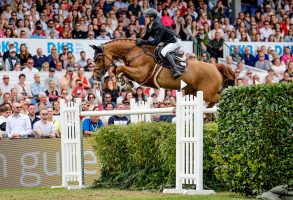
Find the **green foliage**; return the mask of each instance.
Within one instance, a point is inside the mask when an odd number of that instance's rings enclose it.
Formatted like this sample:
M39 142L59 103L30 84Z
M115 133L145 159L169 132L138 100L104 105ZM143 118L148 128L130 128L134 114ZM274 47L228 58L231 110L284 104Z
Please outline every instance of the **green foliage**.
M218 118L219 132L216 139L217 148L213 157L218 167L216 169L216 176L221 180L233 191L244 194L249 195L262 190L267 190L275 186L292 182L293 172L293 159L292 161L293 150L292 146L293 142L293 84L273 84L271 85L255 85L247 87L236 87L226 90L222 95L219 107Z
M94 148L100 158L102 163L101 178L96 182L96 186L103 187L129 188L150 189L161 189L167 187L175 187L176 165L176 132L174 124L166 123L140 123L126 126L109 126L103 127L95 137L95 143ZM216 181L213 172L214 165L210 156L214 150L215 144L214 140L217 132L217 127L215 123L205 125L204 131L204 174L205 186L212 188L219 185Z

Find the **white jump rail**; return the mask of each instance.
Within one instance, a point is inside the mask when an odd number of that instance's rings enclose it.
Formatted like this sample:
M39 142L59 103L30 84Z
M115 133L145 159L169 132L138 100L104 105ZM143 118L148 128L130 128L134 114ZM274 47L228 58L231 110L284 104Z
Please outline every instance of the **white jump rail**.
M146 108L152 104L150 103L143 104L139 102L136 107L132 101L130 110L96 111L86 111L80 112L80 99L78 102L65 105L65 101L61 101L61 113L66 112L63 114L62 129L62 186L69 189L74 188L83 188L83 181L82 156L81 139L82 133L80 129L80 123L79 116L100 116L123 115L135 115L135 123L139 121L150 121L150 117L145 117L152 114L176 114L176 188L172 189L164 189L164 193L198 194L203 195L216 193L212 190L203 190L203 119L204 113L215 113L217 108L204 108L203 93L199 90L196 97L189 95L183 97L181 92L177 92L177 99L176 108L172 107L164 108ZM192 184L196 186L195 190L187 189L182 188L184 184ZM68 144L74 145L73 152L69 152L67 148ZM78 182L78 185L72 186L69 185L70 181L74 181ZM68 134L72 134L73 129L75 137L68 137ZM136 117L139 115L144 117ZM70 105L73 108L70 110ZM72 178L74 174L76 176Z

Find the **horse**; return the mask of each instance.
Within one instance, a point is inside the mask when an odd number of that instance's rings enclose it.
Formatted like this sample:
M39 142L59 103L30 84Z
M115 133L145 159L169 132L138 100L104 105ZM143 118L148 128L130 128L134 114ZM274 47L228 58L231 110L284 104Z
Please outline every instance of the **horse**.
M100 80L102 77L110 67L115 66L115 62L120 59L124 60L125 65L116 66L116 76L121 73L129 79L146 86L155 88L162 87L166 89L180 89L181 80L185 82L187 85L184 89L185 94L191 94L195 95L197 91L203 91L204 99L208 103L208 107L213 107L214 104L218 102L221 89L234 84L235 74L230 67L220 64L212 64L199 61L195 59L186 59L186 70L179 78L174 79L172 75L171 69L166 68L161 66L155 62L153 55L154 50L156 47L147 45L137 46L135 39L115 39L99 46L91 45L91 47L95 50L94 59L95 65L93 77Z

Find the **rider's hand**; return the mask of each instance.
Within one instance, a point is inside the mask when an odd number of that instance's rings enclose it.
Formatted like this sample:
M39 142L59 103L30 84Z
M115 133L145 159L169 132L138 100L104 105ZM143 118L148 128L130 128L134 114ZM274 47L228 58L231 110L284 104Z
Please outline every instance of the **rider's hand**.
M142 45L143 44L143 40L141 39L137 39L136 42L137 45Z

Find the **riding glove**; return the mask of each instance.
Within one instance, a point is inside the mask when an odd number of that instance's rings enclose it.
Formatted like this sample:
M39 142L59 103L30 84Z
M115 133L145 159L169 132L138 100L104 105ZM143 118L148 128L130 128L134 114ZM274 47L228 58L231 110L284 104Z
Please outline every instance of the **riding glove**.
M141 39L137 39L136 44L139 45L143 45L143 40Z

